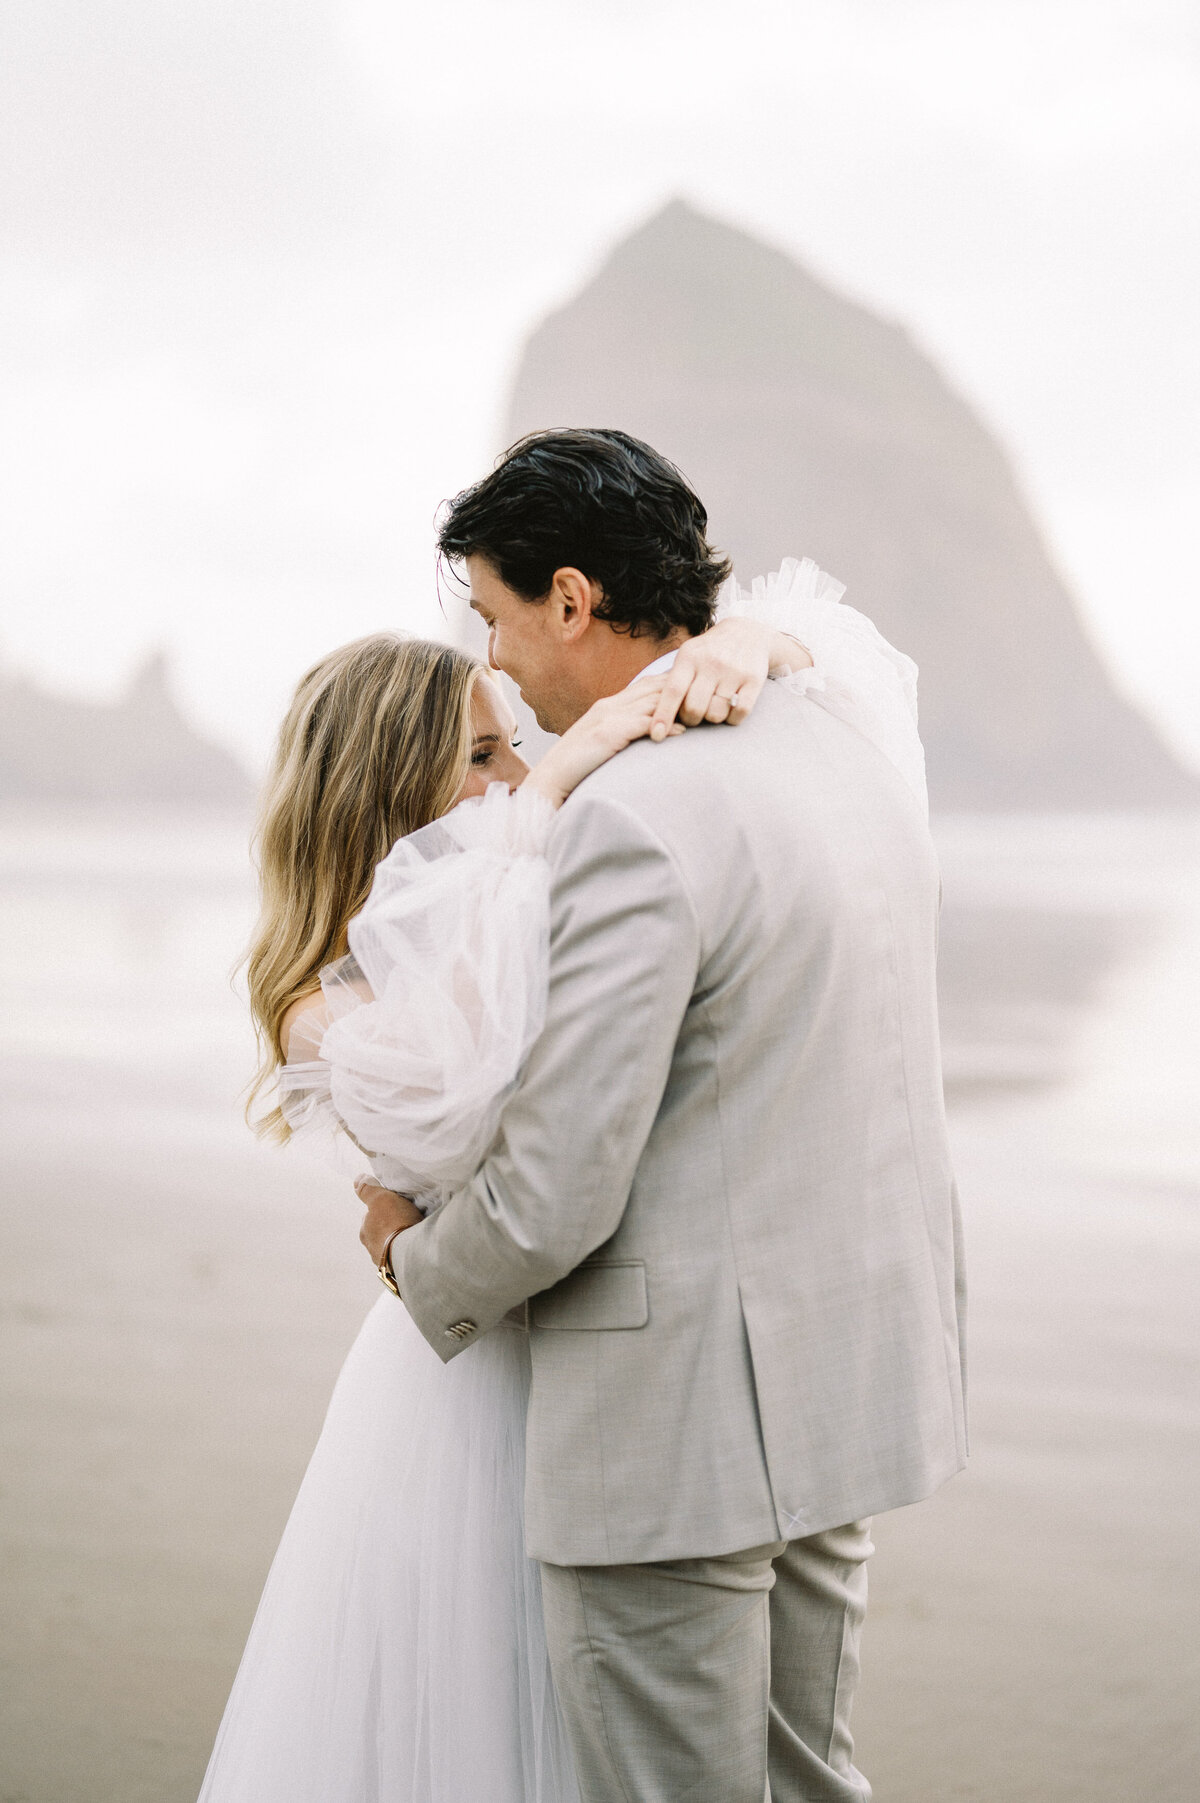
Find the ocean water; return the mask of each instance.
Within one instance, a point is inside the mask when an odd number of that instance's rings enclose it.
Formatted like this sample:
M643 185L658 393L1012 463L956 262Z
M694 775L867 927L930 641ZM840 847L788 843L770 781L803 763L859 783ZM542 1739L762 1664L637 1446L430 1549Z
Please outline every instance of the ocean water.
M1200 982L1200 816L959 816L934 823L944 878L940 973L946 1083L949 1104L1080 1088L1124 1114L1131 1138L1154 1122L1178 1145L1182 1172L1199 1151L1177 1106L1196 1080ZM228 1108L255 1062L242 985L235 973L255 915L246 819L222 815L50 819L12 812L0 816L0 985L5 1019L2 1060L29 1104L36 1104L39 1082L65 1087L81 1099L122 1097L132 1106L191 1103L218 1116Z
M241 816L56 818L11 813L0 817L0 977L6 1021L4 1056L30 1072L60 1070L68 1080L91 1078L109 1094L125 1080L134 1092L196 1081L202 1094L211 1095L214 1065L231 1071L253 1057L244 1000L234 975L254 918L254 887L248 847L249 823Z

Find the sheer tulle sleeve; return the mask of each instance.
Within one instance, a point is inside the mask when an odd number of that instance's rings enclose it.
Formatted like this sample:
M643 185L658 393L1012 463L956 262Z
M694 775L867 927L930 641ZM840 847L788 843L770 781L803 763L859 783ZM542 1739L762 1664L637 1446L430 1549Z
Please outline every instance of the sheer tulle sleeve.
M736 616L756 619L796 638L812 655L814 667L795 671L778 680L795 693L810 696L813 701L857 728L889 758L928 813L924 755L917 724L917 666L888 642L867 617L841 602L845 587L808 559L788 558L772 575L756 578L747 592L732 577L721 590L717 618Z
M322 971L323 1004L297 1025L280 1079L280 1105L295 1135L347 1137L368 1157L380 1180L429 1206L464 1184L490 1148L502 1110L544 1021L548 979L549 870L544 851L555 810L538 792L494 784L483 798L466 801L440 820L399 842L378 867L367 904L349 927L351 955Z

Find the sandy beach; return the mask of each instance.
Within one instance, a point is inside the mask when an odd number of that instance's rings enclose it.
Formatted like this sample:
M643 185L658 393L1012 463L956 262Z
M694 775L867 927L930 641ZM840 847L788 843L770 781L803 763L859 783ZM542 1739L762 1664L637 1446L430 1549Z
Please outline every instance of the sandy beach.
M15 1010L2 1047L4 1135L0 1498L5 1632L0 1707L0 1803L191 1803L256 1600L342 1356L379 1289L356 1241L358 1203L338 1177L253 1144L236 1108L251 1052L239 1005L225 981L251 905L236 825L29 829L19 820L0 827L3 978ZM1200 834L1193 822L1108 828L959 822L945 827L948 1086L971 1264L972 1467L934 1500L879 1520L857 1731L860 1761L883 1803L1191 1803L1200 1759L1200 1579L1192 1538L1200 1481L1200 1138L1194 1022L1200 1015Z

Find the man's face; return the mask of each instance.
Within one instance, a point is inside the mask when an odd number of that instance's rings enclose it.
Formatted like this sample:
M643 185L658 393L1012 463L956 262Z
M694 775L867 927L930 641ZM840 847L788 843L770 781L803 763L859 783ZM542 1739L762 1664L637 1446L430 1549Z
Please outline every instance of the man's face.
M488 663L512 679L543 730L560 734L579 714L572 688L573 662L563 641L559 611L552 602L529 602L507 587L487 558L475 553L465 560L470 586L470 605L488 627Z

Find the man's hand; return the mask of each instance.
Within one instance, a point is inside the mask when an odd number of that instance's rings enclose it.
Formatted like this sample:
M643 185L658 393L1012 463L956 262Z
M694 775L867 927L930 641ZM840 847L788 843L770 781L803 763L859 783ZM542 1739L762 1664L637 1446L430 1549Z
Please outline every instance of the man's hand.
M360 1238L377 1268L390 1237L397 1231L420 1223L425 1217L408 1197L380 1186L365 1174L355 1180L354 1189L367 1209L360 1231Z

